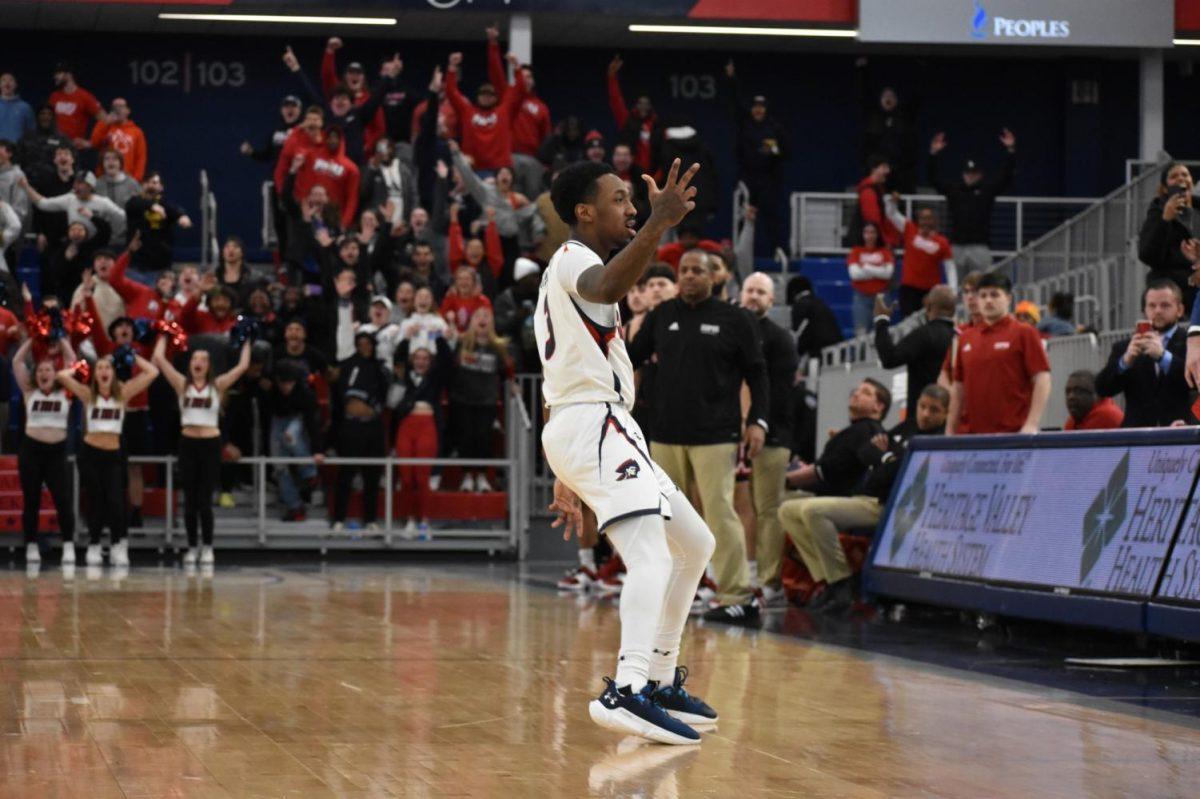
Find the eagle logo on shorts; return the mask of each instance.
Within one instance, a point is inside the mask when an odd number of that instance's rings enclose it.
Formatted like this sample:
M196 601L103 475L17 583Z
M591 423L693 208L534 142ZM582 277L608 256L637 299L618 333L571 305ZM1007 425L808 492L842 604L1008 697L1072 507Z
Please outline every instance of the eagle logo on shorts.
M618 475L617 481L622 481L628 479L634 479L638 477L640 472L640 465L633 459L628 459L617 467L616 471Z

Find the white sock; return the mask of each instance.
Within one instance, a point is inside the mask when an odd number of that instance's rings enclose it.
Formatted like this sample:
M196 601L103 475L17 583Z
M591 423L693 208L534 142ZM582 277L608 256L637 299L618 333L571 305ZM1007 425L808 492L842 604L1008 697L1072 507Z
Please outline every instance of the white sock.
M759 584L757 560L749 560L748 563L749 578L750 586L755 589Z
M578 554L580 565L592 571L596 569L594 550L590 547L578 549Z
M621 645L615 680L617 687L629 686L634 693L639 692L648 682L651 659L669 582L672 578L673 562L661 516L655 514L628 518L613 525L607 531L611 542L624 561L627 570L620 597Z
M683 630L689 616L697 585L715 549L715 540L710 530L682 492L677 492L669 498L673 517L665 522L665 531L672 558L672 571L650 661L649 678L666 685L673 684Z

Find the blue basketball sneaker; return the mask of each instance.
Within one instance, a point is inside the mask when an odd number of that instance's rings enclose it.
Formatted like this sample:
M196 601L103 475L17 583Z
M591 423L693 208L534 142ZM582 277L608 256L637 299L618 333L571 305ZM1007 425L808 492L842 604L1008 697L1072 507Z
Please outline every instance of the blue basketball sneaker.
M674 718L652 700L654 686L649 682L639 693L633 693L629 686L618 688L612 679L605 678L606 688L599 698L589 703L589 712L593 721L602 727L623 733L635 735L660 743L678 745L700 744L700 734L686 724Z
M684 687L688 674L687 667L676 667L674 681L671 685L657 686L652 694L654 702L674 718L687 724L712 724L718 721L718 713L701 699L690 695Z

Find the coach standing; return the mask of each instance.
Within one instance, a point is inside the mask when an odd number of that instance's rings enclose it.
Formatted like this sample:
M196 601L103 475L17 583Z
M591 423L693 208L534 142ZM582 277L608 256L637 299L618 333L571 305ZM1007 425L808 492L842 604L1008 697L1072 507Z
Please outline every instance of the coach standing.
M712 298L712 263L707 252L694 248L681 257L678 270L678 297L662 303L648 315L638 334L629 345L629 355L635 369L656 355L657 365L653 411L651 456L683 490L694 479L702 502L705 520L717 539L713 562L721 605L743 607L745 620L757 620L759 608L750 588L743 528L733 508L734 478L738 444L744 441L750 458L756 458L763 447L768 429L768 381L759 335L753 318L744 310ZM751 403L744 431L739 396L744 381L750 387Z
M875 301L875 346L881 365L888 369L904 366L907 371L907 387L906 420L915 419L918 401L924 388L937 382L939 373L955 334L954 317L956 309L955 291L943 283L934 287L925 298L926 323L907 334L897 342L893 342L889 328L892 308L877 294Z

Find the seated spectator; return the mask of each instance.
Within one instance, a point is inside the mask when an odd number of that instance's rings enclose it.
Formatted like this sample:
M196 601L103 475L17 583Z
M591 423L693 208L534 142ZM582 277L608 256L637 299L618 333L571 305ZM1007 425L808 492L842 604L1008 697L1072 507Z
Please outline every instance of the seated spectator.
M1064 430L1101 430L1121 428L1125 413L1108 397L1099 398L1096 392L1095 374L1087 370L1078 370L1069 375L1065 389L1065 401L1069 416L1064 426Z
M160 174L154 170L144 177L141 194L128 201L125 208L131 235L139 232L142 246L134 253L132 267L140 271L157 272L171 268L173 261L174 228L191 229L192 221L182 208L164 199L164 185Z
M1066 292L1057 292L1051 296L1047 308L1047 316L1037 326L1039 331L1045 337L1071 336L1080 333L1079 328L1073 319L1075 298L1073 294Z
M875 346L881 365L888 369L904 366L907 370L907 392L906 419L914 419L920 392L924 387L938 382L938 376L955 335L954 316L956 305L955 293L948 285L934 286L926 297L925 308L926 323L914 329L898 342L893 343L889 330L890 308L877 296L875 303Z
M511 342L516 353L518 366L522 372L540 372L541 364L533 331L533 316L537 301L541 280L541 271L537 263L527 258L518 258L514 270L514 284L498 295L494 307L496 331Z
M270 420L270 457L312 457L314 464L292 465L276 465L274 469L280 502L285 506L283 522L304 521L306 517L302 488L315 481L317 476L316 466L323 462L320 416L315 396L309 387L307 370L292 362L286 361L276 364L270 390L266 396L267 415Z
M885 203L885 189L892 168L885 157L875 155L868 159L866 176L861 179L855 189L858 199L854 214L846 234L846 243L851 244L861 240L861 228L868 222L874 223L880 232L883 245L893 249L899 247L903 241L902 233L903 225L897 225L886 212Z
M836 612L850 606L855 598L854 582L838 537L839 530L873 527L877 524L913 435L942 435L947 418L950 394L942 387L930 384L920 393L915 416L885 434L877 421L886 415L888 395L882 385L865 380L851 397L851 425L831 439L818 463L788 473L789 483L812 488L833 488L824 477L836 475L841 487L822 496L810 496L786 500L779 508L779 518L814 580L824 587L806 605L810 611Z
M862 228L861 242L852 248L847 256L847 264L852 290L852 309L855 335L864 335L868 329L879 297L886 298L894 270L894 260L890 249L882 245L878 226L872 222L865 222Z
M1095 385L1098 396L1112 397L1123 392L1125 399L1124 427L1165 427L1177 422L1195 424L1196 420L1191 411L1191 397L1185 375L1187 355L1187 328L1179 323L1183 316L1182 291L1169 277L1152 280L1143 293L1144 322L1139 322L1136 334L1114 343L1107 364L1096 377Z
M142 190L139 182L127 174L124 170L124 160L120 152L111 149L104 152L101 158L101 167L95 189L97 195L111 199L113 203L122 208L134 197L140 195Z
M126 223L126 212L109 200L94 193L95 178L91 173L80 171L74 175L70 192L51 197L45 197L23 177L20 182L34 204L43 212L65 212L68 225L73 222L83 222L94 224L93 220L98 217L107 223L113 236L120 238L124 235ZM109 239L105 238L100 244L107 244Z
M1014 317L1017 321L1028 325L1037 329L1041 320L1041 313L1037 304L1029 300L1025 300L1017 303L1014 312Z
M422 348L432 352L436 351L436 340L449 336L455 338L458 332L456 326L448 325L446 319L440 313L433 294L430 288L424 286L417 289L414 295L413 312L401 324L401 340L407 342L411 353Z
M446 95L463 124L462 137L462 149L477 170L489 172L504 166L512 167L512 120L525 97L526 89L523 75L519 71L514 78L514 84L504 95L503 100L498 99L496 88L491 83L483 83L477 88L475 104L471 102L459 91L458 82L463 53L455 52L450 55L445 84Z
M898 196L889 196L885 202L886 212L891 223L901 233L904 247L898 298L902 317L907 317L921 308L925 296L934 285L944 282L954 290L957 286L957 270L953 261L952 248L947 238L938 232L938 217L931 208L922 208L917 213L917 220L915 224L898 211Z
M957 434L959 417L965 412L970 421L970 433L975 434L998 433L1036 433L1050 393L1051 384L1050 367L1042 340L1034 329L1018 322L1009 314L1011 299L1011 281L997 272L990 272L979 281L977 292L982 323L962 332L953 351L953 381L947 434Z
M1138 256L1140 261L1148 267L1147 284L1162 279L1170 279L1179 287L1182 294L1185 314L1190 311L1196 290L1189 280L1193 271L1193 264L1181 251L1182 243L1196 234L1192 194L1194 183L1189 167L1182 163L1170 162L1162 169L1157 195L1149 205L1138 239Z
M396 350L394 368L396 380L389 395L389 405L393 410L393 421L397 424L394 455L399 458L435 458L438 453L442 394L449 382L454 359L450 346L444 338L437 338L432 349L421 346L410 349L408 340L402 341ZM404 529L404 536L428 535L431 497L430 478L433 468L428 465L398 465L398 488L412 498L412 510Z
M100 119L93 129L88 146L100 152L112 150L118 152L123 158L125 169L134 180L141 182L145 174L147 162L147 146L144 134L140 127L130 119L130 109L126 99L118 97L113 100L108 114ZM96 171L98 176L104 173L102 167Z
M35 183L43 173L52 172L56 169L56 153L61 149L74 155L74 147L70 138L59 131L54 110L50 104L44 104L38 110L35 117L35 128L21 137L18 143L17 161Z
M484 459L493 457L494 427L497 417L497 408L502 382L513 379L514 369L508 350L508 342L496 335L491 307L481 307L473 312L468 327L458 339L455 351L455 367L448 387L452 420L458 434L457 447L458 457L466 459ZM487 467L465 466L460 492L490 492L492 488L486 476Z

